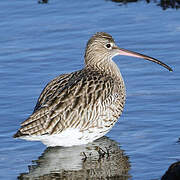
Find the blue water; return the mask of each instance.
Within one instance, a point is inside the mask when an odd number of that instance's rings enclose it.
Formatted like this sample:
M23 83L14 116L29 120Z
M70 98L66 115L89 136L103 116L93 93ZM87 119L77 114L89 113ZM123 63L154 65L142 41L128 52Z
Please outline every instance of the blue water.
M159 65L139 59L128 57L116 57L115 60L121 70L123 76L126 84L127 94L127 99L125 108L122 116L116 125L106 136L120 144L120 147L129 158L130 169L129 174L133 180L147 180L160 179L170 164L180 159L180 144L177 142L180 135L179 131L180 123L179 119L180 115L180 20L180 10L168 9L164 11L154 3L147 3L143 1L122 5L110 1L98 0L85 1L63 0L52 0L47 4L39 4L34 0L25 1L21 0L12 1L8 0L0 0L0 75L1 79L0 88L0 139L1 143L0 154L0 179L7 180L16 179L21 173L28 172L28 165L32 165L32 160L36 160L44 151L47 148L39 142L29 142L21 140L16 140L11 137L19 127L21 122L29 116L32 112L39 94L45 85L52 79L60 74L74 71L82 68L84 51L87 41L91 35L98 31L104 31L110 33L114 38L119 46L124 48L152 56L163 61L172 67L175 72L169 72Z

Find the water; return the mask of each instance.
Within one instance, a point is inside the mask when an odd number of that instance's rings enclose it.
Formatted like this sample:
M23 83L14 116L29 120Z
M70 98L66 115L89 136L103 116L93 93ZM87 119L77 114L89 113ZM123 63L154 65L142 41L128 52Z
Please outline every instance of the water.
M0 90L0 115L1 119L0 124L0 138L1 142L0 155L0 179L7 180L15 179L22 173L28 172L28 165L32 165L32 160L36 160L44 151L47 148L39 142L30 142L19 140L15 140L11 137L19 127L20 123L31 114L37 99L41 91L48 81L60 74L74 71L83 67L83 58L85 46L87 41L91 35L98 31L104 31L112 34L119 46L125 48L152 56L163 61L171 66L175 71L171 73L158 65L142 60L129 57L116 57L115 60L120 68L126 84L127 92L127 99L125 109L123 115L115 126L107 135L111 139L120 144L120 148L128 158L128 162L131 167L128 172L129 179L138 180L147 180L160 179L170 164L180 159L180 144L177 142L179 137L180 97L180 63L179 59L180 55L179 51L180 35L180 20L179 22L180 11L170 8L163 11L160 7L153 3L148 4L143 1L123 5L109 1L78 1L52 0L47 4L39 4L35 1L30 0L28 1L19 0L13 1L8 0L0 2L0 75L1 79Z

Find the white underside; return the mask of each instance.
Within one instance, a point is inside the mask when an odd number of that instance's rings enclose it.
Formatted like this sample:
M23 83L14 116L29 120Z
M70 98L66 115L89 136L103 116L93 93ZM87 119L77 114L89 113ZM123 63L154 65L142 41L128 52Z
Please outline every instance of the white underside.
M93 130L92 132L89 128L87 131L81 132L80 133L79 129L69 129L65 130L59 134L47 135L42 135L36 136L38 135L28 136L24 136L21 137L19 138L27 140L32 141L41 141L47 146L63 146L67 147L71 146L87 144L87 143L92 142L97 139L105 135L110 129L107 131L102 132L102 129L97 128L93 128Z

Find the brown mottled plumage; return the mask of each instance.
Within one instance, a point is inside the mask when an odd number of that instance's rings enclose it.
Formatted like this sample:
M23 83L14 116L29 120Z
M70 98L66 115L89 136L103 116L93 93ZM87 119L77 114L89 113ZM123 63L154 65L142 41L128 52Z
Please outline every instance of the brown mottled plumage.
M113 39L108 33L100 32L91 37L87 44L85 55L85 67L81 70L68 74L64 74L57 77L48 84L47 85L42 92L35 107L33 114L21 124L21 127L14 136L31 140L31 136L35 140L41 140L41 137L46 136L47 138L51 135L60 135L67 130L77 130L81 135L77 138L77 142L66 142L61 143L61 135L59 138L59 143L43 142L49 146L61 145L66 146L80 144L82 139L82 144L90 142L104 135L110 130L122 113L125 101L125 86L121 75L117 65L113 62L112 58L117 55L127 55L146 59L157 63L165 67L170 70L172 69L160 61L150 57L141 54L118 48ZM66 139L70 135L62 135Z

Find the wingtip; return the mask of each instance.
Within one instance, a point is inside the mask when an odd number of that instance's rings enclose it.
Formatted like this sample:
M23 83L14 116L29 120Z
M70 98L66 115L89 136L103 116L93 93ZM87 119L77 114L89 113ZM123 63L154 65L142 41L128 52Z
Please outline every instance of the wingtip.
M17 138L21 136L23 136L23 135L19 129L13 136L13 138Z

